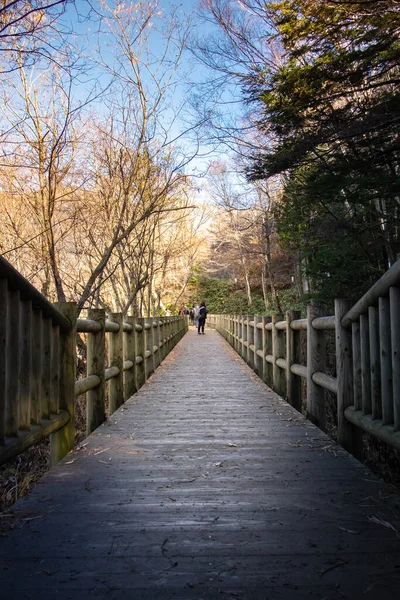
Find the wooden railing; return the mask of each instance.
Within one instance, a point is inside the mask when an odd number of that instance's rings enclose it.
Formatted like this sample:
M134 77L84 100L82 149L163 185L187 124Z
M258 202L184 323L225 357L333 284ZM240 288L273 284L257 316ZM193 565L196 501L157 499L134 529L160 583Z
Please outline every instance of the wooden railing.
M285 319L282 314L269 317L226 315L209 315L208 323L219 331L238 353L269 386L298 410L302 408L301 378L307 381L306 405L308 418L324 430L326 409L325 390L333 392L337 398L338 442L356 456L362 456L362 433L367 432L379 438L396 449L400 449L400 260L379 280L353 308L347 300L335 300L335 316L325 316L322 303L312 302L308 305L307 318L301 319L298 312L287 312ZM326 374L326 338L325 331L335 331L336 377ZM307 332L307 365L301 364L300 334L303 329Z
M51 304L4 259L0 256L0 465L49 436L52 462L57 462L74 446L75 430L75 396L87 393L87 433L89 434L105 420L105 386L107 381L109 414L113 412L139 389L188 329L187 317L138 318L126 317L118 313L109 313L107 321L104 310L90 309L86 319L77 319L76 303ZM78 332L87 334L87 376L76 382L76 336ZM108 336L108 368L105 367L106 332Z

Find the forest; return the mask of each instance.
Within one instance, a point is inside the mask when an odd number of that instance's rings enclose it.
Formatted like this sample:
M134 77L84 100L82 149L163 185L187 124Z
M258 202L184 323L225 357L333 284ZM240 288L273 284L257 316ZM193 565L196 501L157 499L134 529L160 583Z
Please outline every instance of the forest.
M205 299L211 311L267 313L303 307L310 296L331 302L334 297L358 298L399 257L399 103L400 15L398 0L328 0L323 3L313 0L202 0L193 3L193 11L177 2L27 1L2 0L0 7L0 252L51 301L75 300L80 310L95 306L134 315L176 314L180 306Z

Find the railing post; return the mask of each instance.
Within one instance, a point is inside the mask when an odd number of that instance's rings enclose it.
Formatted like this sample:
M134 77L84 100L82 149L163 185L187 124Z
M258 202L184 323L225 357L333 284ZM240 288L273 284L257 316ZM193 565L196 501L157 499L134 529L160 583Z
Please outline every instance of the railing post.
M318 330L313 327L312 323L314 319L325 315L325 306L320 302L312 301L308 304L307 311L307 409L307 415L309 419L321 429L325 431L325 393L324 389L313 381L313 375L317 372L325 372L326 358L325 339L325 335L324 331Z
M277 358L284 358L285 352L286 351L284 342L281 331L276 328L276 323L283 320L283 314L274 314L272 317L272 343L273 365L273 387L275 392L282 397L285 397L286 393L285 387L286 385L286 379L284 370L277 365Z
M249 328L249 317L248 315L244 315L243 322L243 357L246 363L248 364L249 360L249 348L248 344Z
M393 395L394 417L394 427L397 432L400 428L400 309L400 289L396 287L391 287L390 290L391 336L391 351L393 375Z
M145 358L146 346L146 341L145 318L137 318L137 324L141 326L141 331L138 330L136 340L137 340L136 353L142 360L137 363L137 375L136 384L138 390L143 386L146 381L146 362Z
M172 317L168 317L166 321L165 328L165 338L166 340L165 345L166 343L165 355L168 355L171 349L171 327Z
M100 384L95 388L87 392L87 436L103 423L105 419L105 356L105 311L102 309L88 309L88 318L99 323L101 327L100 331L95 333L88 333L87 338L87 376L94 375L98 376L100 380Z
M238 341L239 355L243 360L244 356L244 347L243 343L244 329L244 319L243 315L239 315L238 318L238 330L239 339Z
M235 324L234 317L233 315L229 315L229 322L230 340L230 344L233 348L235 343L234 332L234 326Z
M372 414L371 391L371 379L370 356L369 324L368 314L360 314L360 341L361 349L360 347L361 359L361 374L362 396L362 406L363 414Z
M60 382L60 327L53 324L51 331L51 368L50 391L50 414L59 414L59 404Z
M32 423L37 425L40 424L41 416L41 396L42 364L42 311L38 309L33 311L33 333L32 356L32 379L31 402L31 419ZM60 361L60 369L62 365Z
M7 351L7 335L9 302L8 301L8 287L6 279L0 279L0 445L4 444L6 432L6 408L7 404L6 383Z
M152 318L145 317L145 363L146 381L154 371L153 358L153 335Z
M119 374L108 381L109 405L109 415L113 414L122 404L124 400L123 391L123 317L122 313L109 312L108 317L109 321L116 323L119 327L118 332L108 332L108 357L109 367L117 367L119 370Z
M379 297L379 327L380 349L381 392L382 404L382 419L383 425L392 425L394 421L392 381L393 381L392 369L391 346L391 333L390 310L389 297Z
M248 316L248 363L250 367L254 370L255 360L255 355L254 340L255 336L254 327L251 326L251 321L255 322L254 321L255 317L253 316Z
M160 353L160 362L161 362L165 359L166 353L166 334L165 336L166 329L166 318L162 316L161 320L160 331L160 342L161 346Z
M258 351L263 352L263 336L262 329L258 328L257 325L262 323L262 317L258 316L254 316L254 370L259 377L263 379L263 357L259 356Z
M20 379L20 403L19 428L23 430L29 430L31 426L31 400L32 378L32 370L31 366L32 358L32 301L25 301L21 303L21 336L20 343L21 359L19 379ZM52 364L52 377L55 368L58 377L58 365L59 357L57 352L56 361L56 365ZM58 387L54 392L58 406ZM50 396L53 400L53 395Z
M61 313L71 322L71 329L67 332L60 332L59 345L59 362L60 366L59 387L59 408L69 413L69 419L65 426L51 435L50 440L51 463L54 465L70 451L74 447L75 437L75 392L76 370L76 333L77 307L75 303L59 303L55 305Z
M49 418L50 412L50 391L51 383L50 385L51 377L51 332L52 324L51 319L43 318L42 321L42 370L41 393L41 412L42 418Z
M161 362L160 335L160 321L158 317L153 318L153 342L154 364L154 369L157 369Z
M236 315L234 317L234 335L235 333L234 342L234 346L235 350L239 355L240 353L240 346L239 342L240 336L239 317L240 316Z
M346 418L344 413L346 408L354 404L353 399L353 377L352 354L352 333L351 328L344 328L342 324L342 317L352 308L352 303L344 299L337 299L335 303L336 333L336 356L337 378L337 408L338 430L338 443L342 445L348 451L356 456L362 455L362 430L351 424Z
M132 368L124 371L124 397L126 401L128 399L137 391L136 386L136 335L137 335L135 327L136 323L136 318L132 316L126 316L125 321L132 326L132 331L128 331L124 333L124 361L130 361L134 364Z
M267 362L266 358L267 354L271 354L272 350L269 347L268 343L270 336L268 335L269 333L266 328L266 326L269 321L269 317L263 316L262 319L262 341L263 361L263 365L262 378L265 384L272 386L271 378L269 377L271 364Z
M382 412L380 392L381 387L380 366L380 354L379 331L379 324L378 311L375 306L368 307L369 327L370 357L371 383L371 399L372 419L382 419Z
M355 321L351 323L352 345L353 380L353 397L355 410L362 410L362 380L361 357L360 321Z
M301 412L302 405L301 390L301 379L290 371L293 364L301 364L301 356L300 331L294 330L291 327L291 321L299 319L301 315L300 311L288 311L286 314L286 320L287 324L286 331L286 386L288 402L297 410Z
M20 391L19 380L19 376L20 354L18 344L13 341L14 339L19 340L20 332L20 294L19 290L12 291L8 290L8 322L7 326L6 379L6 427L5 436L16 436L19 424L19 395Z

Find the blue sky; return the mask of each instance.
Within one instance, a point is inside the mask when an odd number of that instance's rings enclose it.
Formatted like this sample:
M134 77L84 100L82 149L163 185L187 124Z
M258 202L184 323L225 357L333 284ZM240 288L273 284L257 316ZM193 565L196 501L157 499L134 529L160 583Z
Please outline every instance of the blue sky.
M188 100L195 87L194 81L202 80L206 75L205 67L196 62L192 54L187 50L183 55L179 74L180 82L175 88L170 111L167 110L164 114L166 125L171 117L173 106L185 105L181 117L176 121L171 129L170 137L175 138L182 134L182 136L176 144L183 144L189 153L194 151L195 146L190 136L183 134L187 128L190 123L189 114L189 104ZM76 0L76 10L72 6L64 18L80 38L80 43L86 47L97 42L97 24L83 18L88 12L88 3L84 0ZM185 15L191 18L195 33L205 34L211 31L211 25L198 24L199 20L196 14L199 4L199 0L186 0L182 1L170 0L161 0L159 4L166 13L171 9L178 9ZM199 177L199 188L203 185L201 174L206 171L208 166L214 155L208 155L210 148L203 145L198 153L205 156L196 158L184 168L187 173ZM152 45L152 52L156 57L158 52L162 53L162 43L160 37L154 35ZM99 41L104 51L108 40L105 35L104 41ZM129 5L131 0L126 0L125 4ZM80 18L77 17L76 11L80 14ZM228 158L223 153L222 158ZM116 4L111 0L110 5ZM99 110L102 111L100 103Z

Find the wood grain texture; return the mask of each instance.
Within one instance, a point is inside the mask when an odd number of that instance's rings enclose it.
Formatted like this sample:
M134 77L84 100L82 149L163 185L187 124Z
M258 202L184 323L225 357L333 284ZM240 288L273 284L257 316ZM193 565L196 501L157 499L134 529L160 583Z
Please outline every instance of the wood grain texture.
M6 368L6 407L5 432L6 436L12 436L16 435L19 427L19 406L20 388L19 381L20 361L21 359L19 347L20 331L20 294L19 290L12 291L8 290L8 304L6 333L7 337Z
M110 312L108 315L109 321L116 323L119 327L117 332L109 333L108 336L108 361L109 367L117 367L119 371L118 375L112 378L108 383L109 405L109 415L113 414L123 403L124 399L123 386L123 317L122 313L118 313Z
M69 417L68 421L63 428L57 431L51 435L50 440L51 460L53 465L57 463L62 458L74 447L75 435L75 392L76 370L76 332L77 308L75 303L61 302L56 305L58 310L69 324L69 330L64 329L61 333L58 344L59 354L59 408L68 413Z
M326 344L324 331L314 329L312 323L314 319L324 316L325 306L322 302L312 301L307 305L307 317L308 321L307 334L307 412L310 419L323 430L325 427L326 414L325 397L325 390L314 382L313 378L313 374L317 372L325 372L326 362Z
M208 329L203 337L191 330L143 387L86 440L87 445L64 458L29 496L16 503L12 530L0 540L1 600L29 599L100 600L238 600L338 600L396 600L400 584L400 550L397 532L382 525L379 518L400 532L399 499L370 472L264 385L217 333ZM193 367L200 363L206 375L200 377Z
M362 457L363 449L363 432L346 419L345 412L346 408L354 405L353 364L353 343L352 328L347 328L342 325L343 316L351 309L351 301L344 299L336 299L335 304L336 328L335 334L336 356L337 388L337 424L338 429L337 434L339 443L350 452L356 456Z
M96 429L106 418L105 411L105 311L102 309L88 309L88 318L99 323L101 327L100 331L96 333L89 333L87 339L87 376L95 375L99 378L101 382L99 386L87 392L87 433L88 435Z
M394 424L396 431L400 430L400 312L398 308L400 305L400 288L390 288L390 310L391 332L391 349L393 378L393 397L394 419Z
M7 357L6 353L7 345L8 304L8 294L7 279L0 279L0 444L4 443L6 432L6 416L7 402L6 385Z
M300 311L288 311L286 314L286 321L287 325L286 334L286 360L287 364L286 373L286 383L287 397L288 401L296 410L301 411L302 407L301 385L301 381L300 377L294 374L291 370L292 364L301 364L301 343L300 332L295 330L290 327L291 322L299 319L301 314Z

